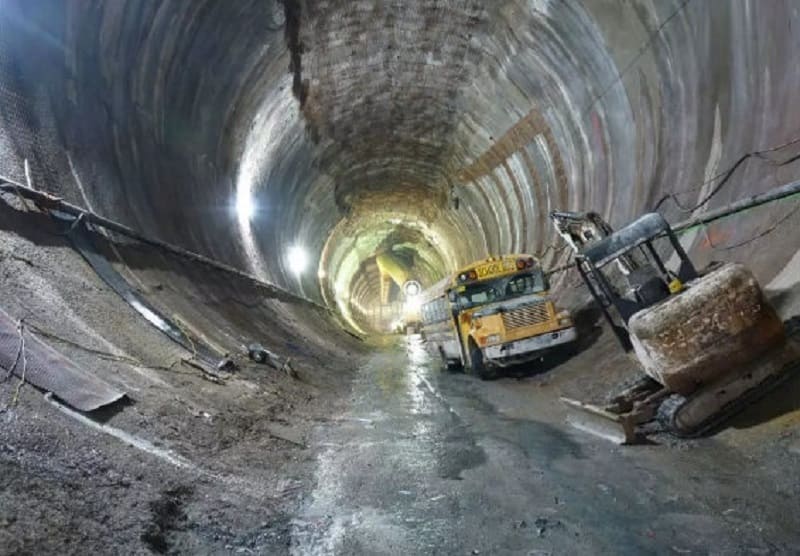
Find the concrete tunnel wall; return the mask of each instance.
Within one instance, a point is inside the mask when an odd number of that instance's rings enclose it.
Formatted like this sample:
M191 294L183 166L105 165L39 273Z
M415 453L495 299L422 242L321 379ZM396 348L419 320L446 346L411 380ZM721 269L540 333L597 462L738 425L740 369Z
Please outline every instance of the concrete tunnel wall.
M29 161L34 185L154 236L199 252L341 310L376 303L380 285L364 264L386 241L417 252L424 286L473 258L510 251L538 252L550 267L567 260L546 218L551 209L598 210L615 226L623 225L670 193L691 210L719 182L702 183L730 167L745 153L780 145L800 135L796 97L800 73L790 54L798 49L798 5L790 0L717 2L656 0L571 2L552 0L416 0L400 3L372 1L122 1L0 0L0 176L25 182L24 159ZM749 263L763 283L786 289L796 284L800 220L795 213L797 201L787 200L684 236L699 262L736 259ZM672 222L795 179L796 168L753 157L711 199L693 212L669 200L660 207ZM318 265L298 278L290 271L285 252L291 245L302 245ZM251 220L236 214L236 204L251 195L257 209ZM794 145L770 154L776 160L795 153ZM749 242L777 221L776 233Z

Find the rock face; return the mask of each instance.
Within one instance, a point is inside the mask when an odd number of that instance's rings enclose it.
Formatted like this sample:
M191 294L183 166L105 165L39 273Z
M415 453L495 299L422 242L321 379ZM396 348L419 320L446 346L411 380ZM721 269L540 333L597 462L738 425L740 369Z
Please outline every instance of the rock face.
M673 391L686 394L725 375L733 373L771 349L780 346L785 340L783 325L772 306L766 301L759 285L751 273L740 264L728 264L693 283L682 293L633 316L628 323L634 348L647 374Z

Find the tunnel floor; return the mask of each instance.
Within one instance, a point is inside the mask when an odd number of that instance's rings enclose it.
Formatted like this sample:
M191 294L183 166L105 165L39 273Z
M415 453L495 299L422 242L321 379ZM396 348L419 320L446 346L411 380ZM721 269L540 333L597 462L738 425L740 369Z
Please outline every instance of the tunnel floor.
M147 300L191 322L194 332L235 354L247 340L257 340L283 357L290 357L296 378L265 365L256 364L239 355L239 371L219 382L193 367L174 363L192 355L148 323L102 281L49 218L0 202L0 307L81 368L127 393L128 402L87 415L78 414L16 377L0 373L0 554L138 554L157 553L212 554L242 553L279 554L288 551L290 522L312 479L315 461L306 439L314 424L329 417L348 391L353 362L364 347L311 309L292 307L293 311L310 310L327 342L315 338L315 332L281 312L282 304L229 275L137 245L109 243L109 258Z
M800 506L791 492L796 492L796 479L784 477L787 458L785 447L770 446L770 454L715 438L689 442L665 438L650 447L613 447L564 428L560 408L553 403L552 385L541 377L481 382L469 376L441 373L425 351L417 335L376 353L358 372L346 411L318 428L313 444L319 455L313 492L292 526L293 554L642 554L646 553L759 554L796 551L800 546L795 517Z

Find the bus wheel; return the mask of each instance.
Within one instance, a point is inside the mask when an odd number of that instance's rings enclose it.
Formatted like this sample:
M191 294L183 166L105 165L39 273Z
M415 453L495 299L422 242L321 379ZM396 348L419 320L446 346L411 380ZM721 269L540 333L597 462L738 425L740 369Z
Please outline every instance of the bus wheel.
M439 347L439 353L441 360L441 367L443 371L449 371L450 369L450 363L446 356L444 351L443 348Z
M463 365L460 359L452 359L448 360L449 369L453 371L462 371L463 369Z
M483 354L480 348L478 348L476 344L470 342L470 350L471 370L473 374L484 380L492 378L494 374L490 368L485 365Z

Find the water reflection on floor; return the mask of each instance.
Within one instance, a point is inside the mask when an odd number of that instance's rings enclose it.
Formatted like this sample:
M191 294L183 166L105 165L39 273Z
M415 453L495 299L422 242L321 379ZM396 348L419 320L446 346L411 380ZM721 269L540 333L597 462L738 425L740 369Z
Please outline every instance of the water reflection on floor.
M755 478L759 467L728 449L709 443L699 444L696 451L683 453L656 447L626 450L582 438L564 427L530 418L509 418L489 401L517 396L516 404L530 404L532 416L545 398L515 381L482 382L467 376L440 372L437 359L429 357L418 335L378 351L357 372L346 411L320 427L312 444L318 449L315 489L293 524L291 553L298 555L362 554L625 554L658 553L746 553L790 548L798 534L780 515L798 515L796 499L784 500L785 510L768 508L770 498L760 488L732 480L731 476ZM758 524L747 513L752 506L761 509Z

